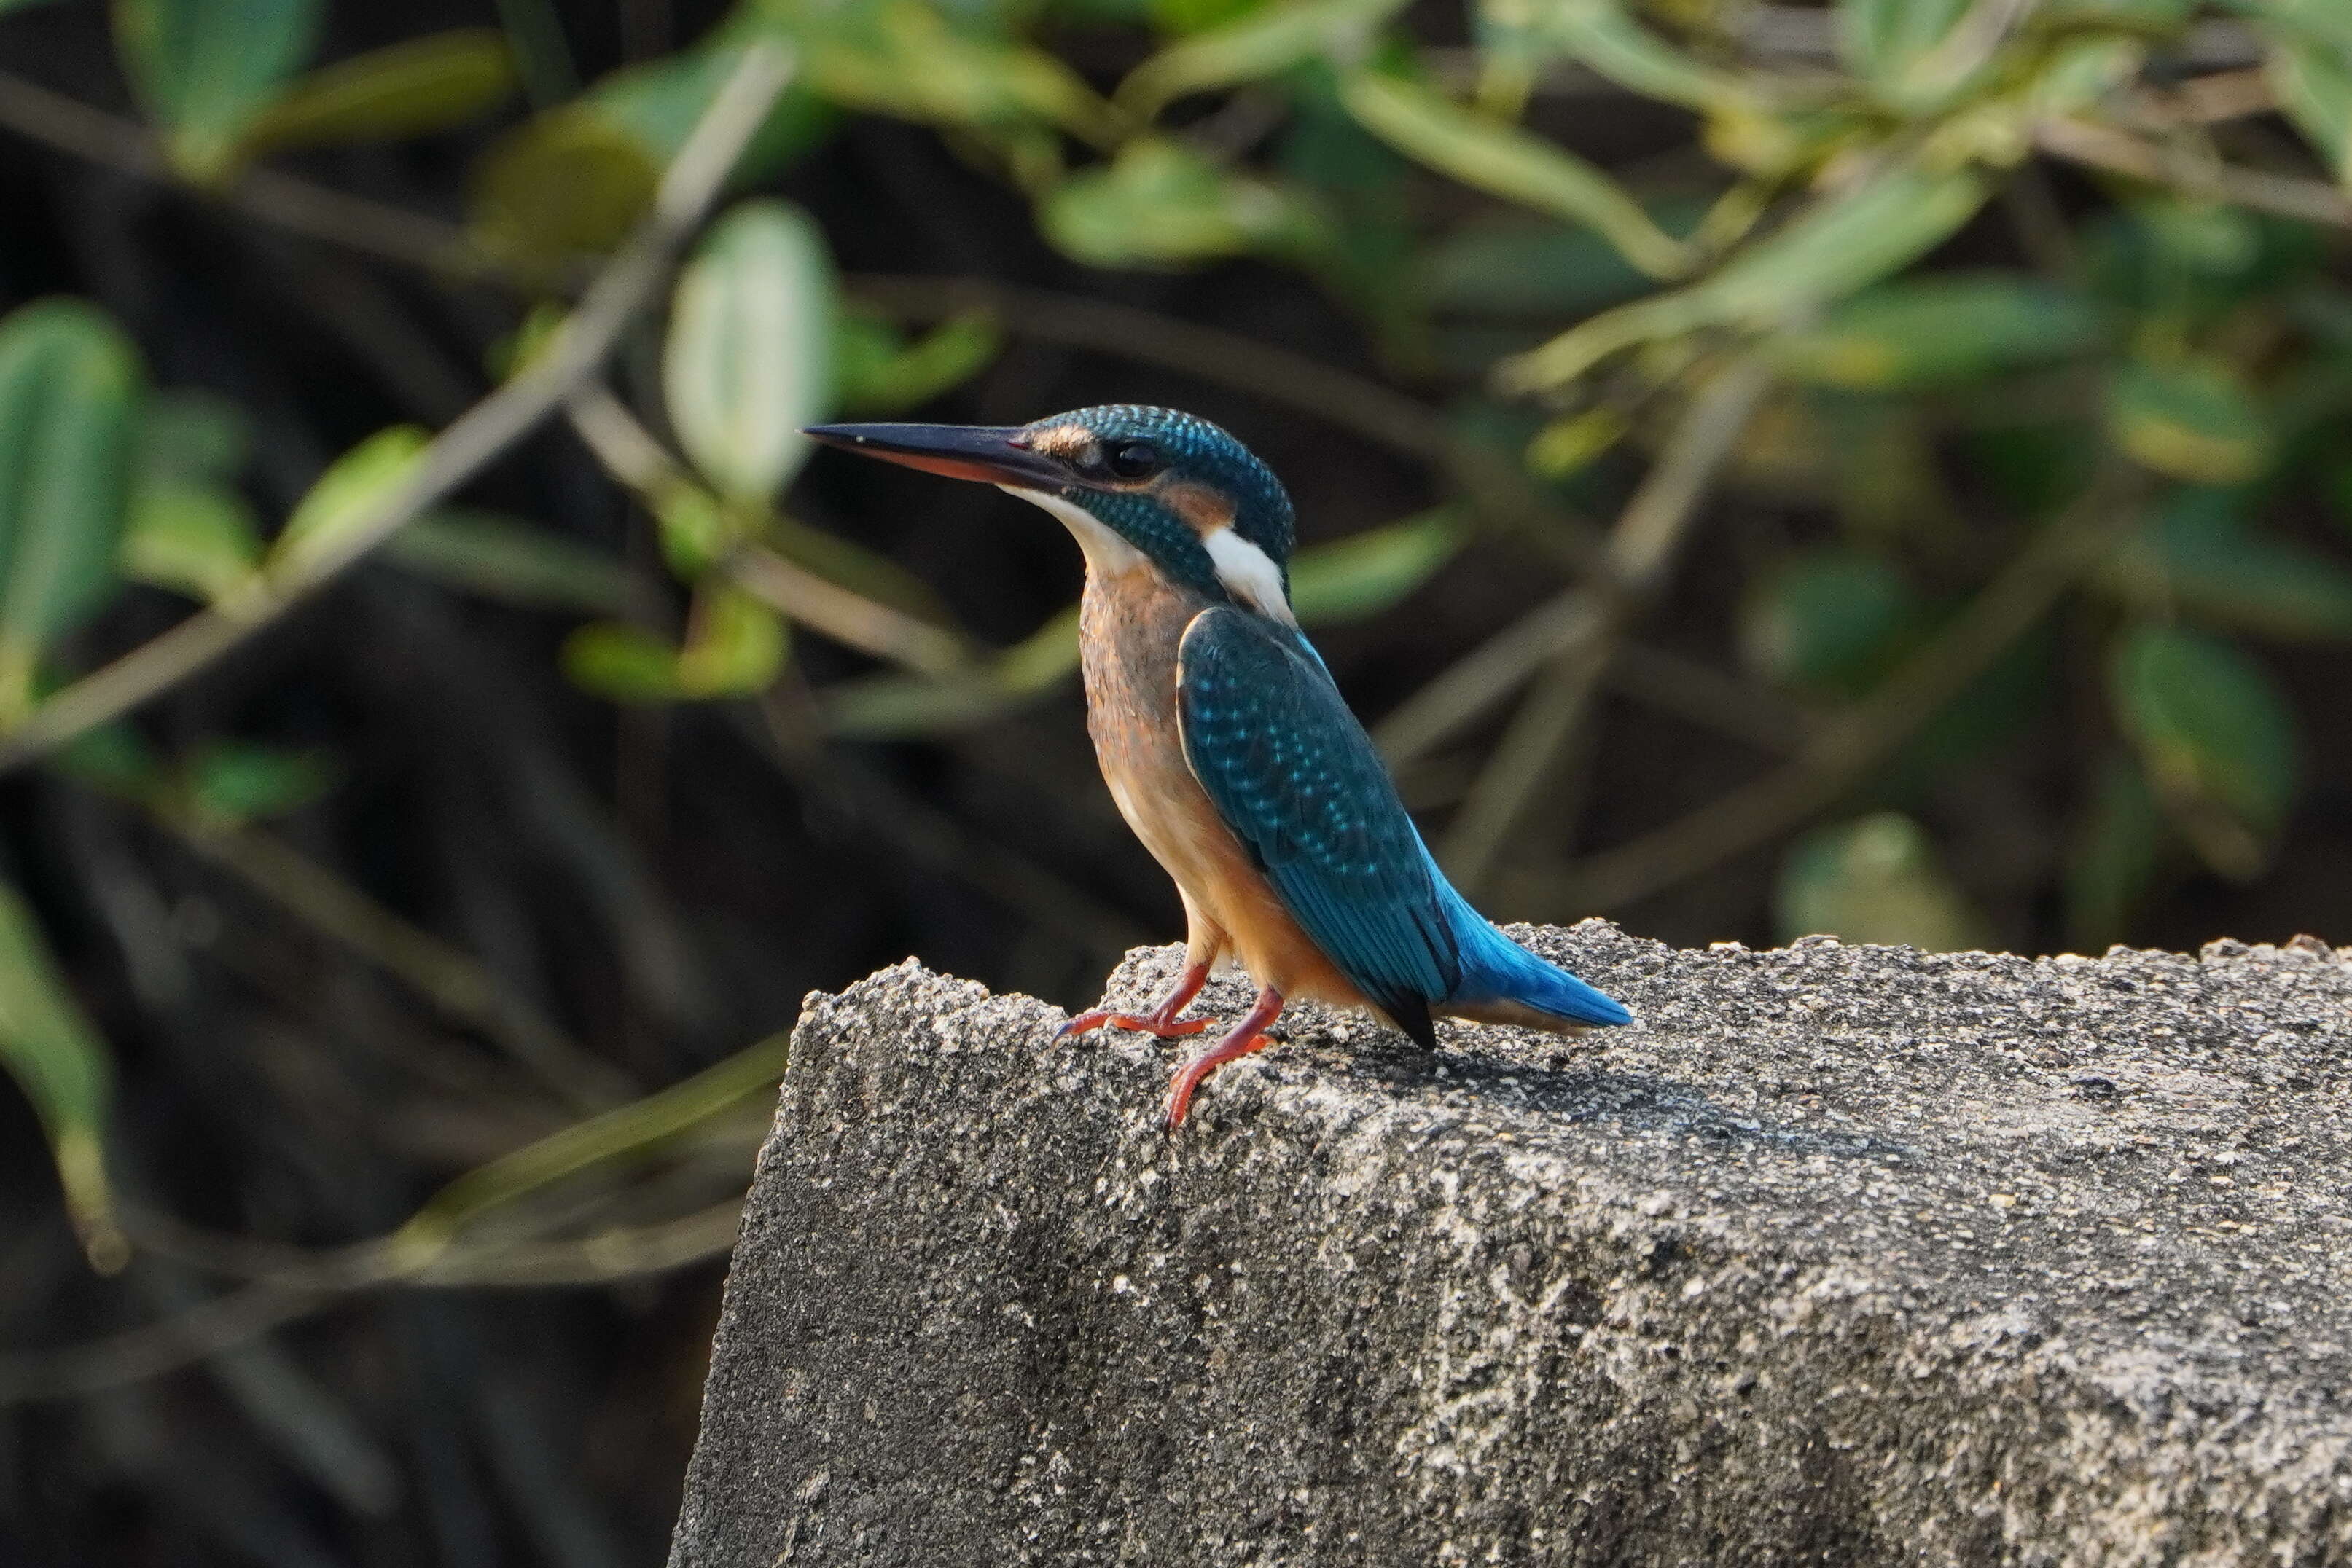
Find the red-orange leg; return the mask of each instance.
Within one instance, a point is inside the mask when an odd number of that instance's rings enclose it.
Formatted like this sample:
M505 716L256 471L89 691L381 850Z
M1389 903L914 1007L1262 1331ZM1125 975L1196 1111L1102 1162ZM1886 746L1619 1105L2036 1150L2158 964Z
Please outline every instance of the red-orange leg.
M1074 1017L1054 1035L1055 1040L1084 1033L1107 1024L1120 1029L1148 1032L1163 1038L1190 1035L1202 1031L1213 1021L1206 1018L1179 1022L1177 1017L1202 989L1209 975L1209 964L1202 963L1187 966L1174 988L1146 1015L1139 1016L1097 1009Z
M1262 990L1254 1007L1224 1038L1204 1053L1187 1063L1172 1080L1166 1118L1167 1130L1173 1132L1184 1118L1195 1091L1216 1069L1234 1060L1265 1048L1270 1042L1263 1031L1272 1024L1284 1007L1284 996L1270 986Z

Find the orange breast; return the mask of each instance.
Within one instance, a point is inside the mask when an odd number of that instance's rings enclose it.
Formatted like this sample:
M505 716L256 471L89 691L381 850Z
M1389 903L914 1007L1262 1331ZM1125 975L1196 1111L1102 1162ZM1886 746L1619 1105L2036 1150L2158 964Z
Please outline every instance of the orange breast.
M1307 997L1344 1006L1369 1005L1298 927L1202 790L1184 758L1177 714L1177 652L1185 628L1206 602L1165 582L1154 570L1141 570L1106 578L1090 571L1081 613L1082 663L1092 736L1105 779L1122 816L1255 979L1291 998Z

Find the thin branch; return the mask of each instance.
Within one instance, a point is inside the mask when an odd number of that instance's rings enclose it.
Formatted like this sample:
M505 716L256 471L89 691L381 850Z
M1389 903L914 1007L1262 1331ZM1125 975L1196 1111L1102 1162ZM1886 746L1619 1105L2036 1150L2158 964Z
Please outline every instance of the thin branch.
M223 186L202 193L228 208L293 233L431 271L468 278L496 277L500 269L458 225L383 203L355 197L265 168L254 167L241 172ZM77 157L149 181L179 183L161 144L143 125L114 116L11 74L0 73L0 126Z
M2180 152L2117 128L2073 118L2053 118L2041 121L2034 130L2034 142L2041 151L2063 160L2176 188L2185 193L2304 221L2352 227L2352 197L2322 182L2246 169Z
M419 1257L382 1239L290 1261L285 1269L159 1322L62 1348L0 1356L0 1406L74 1397L152 1378L217 1354L358 1295L390 1288L535 1288L602 1284L674 1270L727 1252L739 1231L742 1199L739 1196L682 1218L638 1227L618 1227L580 1239L457 1245ZM142 1228L141 1246L195 1267L221 1271L222 1252L182 1227L173 1238L151 1224Z
M1441 859L1471 889L1482 886L1583 721L1621 633L1660 591L1705 494L1770 385L1770 373L1759 359L1747 358L1728 366L1698 390L1608 538L1608 576L1590 590L1596 610L1591 634L1553 654L1549 674L1538 684L1468 793L1446 837Z
M747 50L665 175L648 217L601 273L547 353L442 432L423 452L410 478L272 580L266 592L227 612L205 610L54 695L0 742L0 772L21 765L158 695L222 656L314 592L423 511L446 497L522 438L593 374L667 271L672 256L702 216L789 75L782 52L763 44Z
M741 588L793 619L837 642L926 675L944 676L970 671L973 651L956 634L836 584L753 542L731 549L719 567ZM638 494L656 513L676 492L700 488L625 406L602 386L582 388L566 404L572 427L609 475Z
M1848 713L1827 725L1784 767L1686 815L1679 821L1569 868L1563 875L1528 877L1517 883L1521 898L1586 910L1615 909L1685 880L1777 837L1834 803L1958 695L2137 525L2137 476L2113 461L2081 498L2049 526L1933 641Z
M151 802L151 815L191 850L234 875L337 942L404 981L447 1014L480 1031L576 1108L594 1113L628 1101L641 1092L617 1069L590 1054L465 952L409 923L272 834L252 828L209 828Z

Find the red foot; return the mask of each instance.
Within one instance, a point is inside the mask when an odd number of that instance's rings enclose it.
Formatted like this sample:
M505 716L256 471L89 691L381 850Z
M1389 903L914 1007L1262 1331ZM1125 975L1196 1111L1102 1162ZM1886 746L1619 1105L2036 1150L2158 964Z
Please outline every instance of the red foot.
M1204 986L1208 974L1207 964L1188 965L1173 988L1146 1015L1139 1016L1097 1009L1075 1017L1055 1033L1054 1040L1082 1034L1107 1024L1122 1029L1148 1032L1163 1038L1190 1035L1204 1030L1212 1020L1204 1019L1179 1022L1178 1016Z
M1172 1081L1166 1117L1166 1129L1171 1133L1182 1123L1196 1089L1219 1067L1237 1058L1263 1049L1271 1042L1263 1032L1280 1013L1285 1000L1279 992L1269 987L1263 989L1254 1008L1214 1046L1185 1065Z

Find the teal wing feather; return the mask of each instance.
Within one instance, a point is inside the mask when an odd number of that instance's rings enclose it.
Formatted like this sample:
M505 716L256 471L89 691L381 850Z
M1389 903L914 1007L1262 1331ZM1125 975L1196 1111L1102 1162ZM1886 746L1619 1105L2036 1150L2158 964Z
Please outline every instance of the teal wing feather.
M1377 751L1313 652L1295 632L1234 607L1204 610L1189 624L1179 649L1179 711L1186 759L1225 823L1250 851L1286 909L1335 967L1408 1032L1433 1049L1429 1003L1451 996L1461 982L1463 957L1434 869Z

